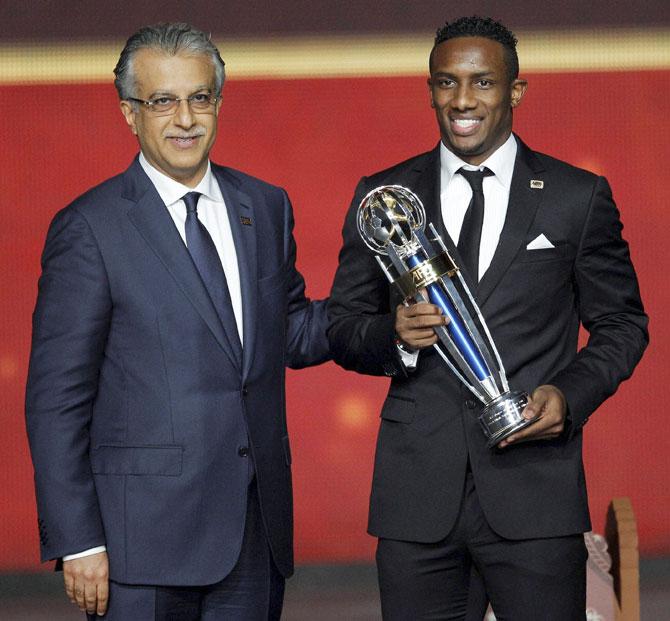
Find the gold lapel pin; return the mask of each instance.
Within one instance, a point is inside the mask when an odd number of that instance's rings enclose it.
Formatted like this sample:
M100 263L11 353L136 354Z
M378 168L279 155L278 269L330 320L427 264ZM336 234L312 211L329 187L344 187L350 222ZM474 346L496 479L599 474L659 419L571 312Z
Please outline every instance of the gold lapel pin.
M250 226L252 225L252 221L250 218L245 216L241 216L240 218L241 224L246 226Z
M541 180L537 180L533 179L531 180L530 181L530 188L533 189L543 189L545 183Z

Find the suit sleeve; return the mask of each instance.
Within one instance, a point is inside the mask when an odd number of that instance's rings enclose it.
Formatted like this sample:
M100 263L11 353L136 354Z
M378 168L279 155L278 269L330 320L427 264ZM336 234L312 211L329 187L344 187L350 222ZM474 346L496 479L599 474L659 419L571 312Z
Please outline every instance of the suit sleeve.
M111 304L106 272L94 237L85 219L71 206L57 215L49 230L42 258L42 271L33 319L33 335L26 394L26 424L34 468L42 560L49 560L105 544L105 540L89 458L89 429L99 372L109 327Z
M284 205L285 221L284 237L285 243L284 253L286 258L288 306L287 311L287 338L286 363L289 368L297 369L317 365L331 359L326 333L327 323L326 300L311 300L305 296L305 284L304 279L296 267L296 243L293 235L294 221L291 204L286 193L282 192Z
M579 351L571 363L559 372L548 382L562 390L567 400L570 420L573 432L583 426L602 402L615 392L619 384L630 376L648 344L647 318L642 305L637 279L629 254L628 244L622 237L622 225L607 181L600 176L595 186L575 262L574 277L580 321L589 334L587 345Z
M357 230L357 208L366 191L367 181L364 177L358 185L350 207L346 216L342 234L343 242L328 309L330 321L328 336L334 359L342 367L364 374L393 376L406 374L395 343L395 314L389 303L389 285L374 257L374 253L366 247Z

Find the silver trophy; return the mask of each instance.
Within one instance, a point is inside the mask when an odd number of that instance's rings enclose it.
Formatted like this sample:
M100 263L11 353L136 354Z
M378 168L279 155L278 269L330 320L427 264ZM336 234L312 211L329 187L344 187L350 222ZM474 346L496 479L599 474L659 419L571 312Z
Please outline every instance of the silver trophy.
M510 391L502 362L481 312L459 270L432 224L428 226L431 239L425 233L425 210L419 198L411 191L399 185L379 186L364 196L358 209L357 222L359 232L366 245L377 254L376 259L389 281L399 289L406 305L420 300L436 304L449 319L449 324L435 329L439 341L433 346L448 366L483 404L478 419L487 438L489 447L493 447L506 437L532 423L535 419L524 419L522 412L529 400L528 393L521 391ZM379 255L387 256L391 262L385 262Z

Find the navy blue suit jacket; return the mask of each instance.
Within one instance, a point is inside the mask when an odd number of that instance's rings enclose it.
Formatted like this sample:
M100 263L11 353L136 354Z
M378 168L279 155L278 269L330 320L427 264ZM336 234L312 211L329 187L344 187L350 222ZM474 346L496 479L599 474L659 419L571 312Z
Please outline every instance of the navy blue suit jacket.
M235 564L243 536L249 469L248 446L254 462L265 526L276 565L286 577L293 571L291 461L285 414L285 366L298 368L328 359L324 302L311 302L304 296L304 282L296 267L292 209L285 191L227 167L211 166L226 202L239 264L243 307L244 343L242 366L236 364L226 335L236 327L222 324L173 221L150 181L136 159L127 171L88 191L56 216L47 235L35 314L26 404L27 427L35 470L42 560L52 559L104 544L109 552L111 578L120 582L159 585L203 585L221 580Z

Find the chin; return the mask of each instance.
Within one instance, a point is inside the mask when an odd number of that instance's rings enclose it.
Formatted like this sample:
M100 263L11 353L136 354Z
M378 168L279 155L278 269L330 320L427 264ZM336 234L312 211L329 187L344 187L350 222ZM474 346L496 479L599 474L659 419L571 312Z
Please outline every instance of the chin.
M454 142L449 142L449 144L453 153L459 156L468 157L476 156L482 154L484 150L483 145L479 143L471 145L465 144L458 144Z

